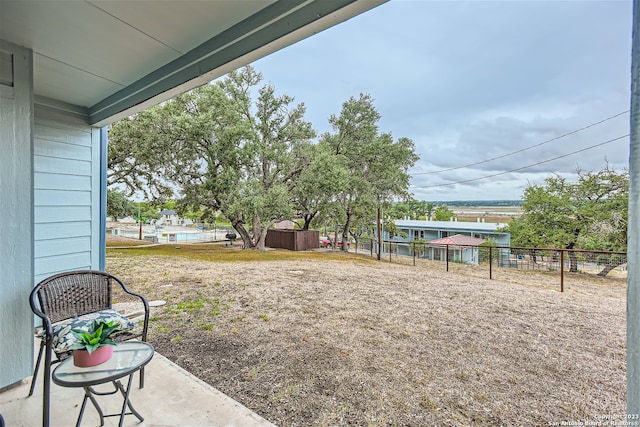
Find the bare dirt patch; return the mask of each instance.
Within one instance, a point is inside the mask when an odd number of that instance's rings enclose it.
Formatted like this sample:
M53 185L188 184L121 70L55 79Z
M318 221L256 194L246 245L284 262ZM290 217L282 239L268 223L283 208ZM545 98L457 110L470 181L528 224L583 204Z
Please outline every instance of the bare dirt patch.
M188 259L180 256L129 255L124 251L108 253L107 268L150 300L161 299L168 302L152 319L149 339L158 351L189 371L276 424L283 426L334 425L444 425L540 425L567 420L593 420L596 415L625 413L625 286L615 281L569 287L577 291L561 293L532 275L530 284L494 280L422 266L417 267L352 258L319 260L224 262Z

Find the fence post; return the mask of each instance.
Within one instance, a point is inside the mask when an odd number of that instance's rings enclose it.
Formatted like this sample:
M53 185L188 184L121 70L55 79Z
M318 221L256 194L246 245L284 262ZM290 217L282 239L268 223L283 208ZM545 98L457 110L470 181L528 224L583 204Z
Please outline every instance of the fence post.
M564 249L561 249L560 252L560 291L564 293Z
M449 246L447 243L446 248L446 271L449 272Z
M390 264L392 261L392 244L390 240L389 243L389 250L390 260Z
M413 266L417 265L416 264L416 247L415 242L412 242L413 250Z
M493 247L491 246L489 246L489 271L490 279L492 279L492 258Z

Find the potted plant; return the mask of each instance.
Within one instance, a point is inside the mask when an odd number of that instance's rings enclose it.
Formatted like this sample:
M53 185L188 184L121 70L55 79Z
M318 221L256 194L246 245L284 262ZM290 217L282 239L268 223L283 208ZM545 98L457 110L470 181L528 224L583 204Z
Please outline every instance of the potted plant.
M73 351L74 363L75 366L84 367L94 366L105 362L111 358L115 341L110 336L119 330L120 322L108 321L102 319L98 320L93 320L89 326L88 330L80 329L71 329L77 340L69 349Z

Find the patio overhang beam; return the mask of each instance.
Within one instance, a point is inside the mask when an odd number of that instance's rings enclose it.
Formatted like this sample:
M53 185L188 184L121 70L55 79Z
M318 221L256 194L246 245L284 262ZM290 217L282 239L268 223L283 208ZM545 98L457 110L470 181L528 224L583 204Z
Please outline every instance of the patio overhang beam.
M89 108L89 123L94 126L104 126L110 122L127 116L164 101L195 87L199 86L266 55L348 19L387 1L387 0L282 0L268 6L255 14L226 30L164 66L152 72L125 88L108 97Z

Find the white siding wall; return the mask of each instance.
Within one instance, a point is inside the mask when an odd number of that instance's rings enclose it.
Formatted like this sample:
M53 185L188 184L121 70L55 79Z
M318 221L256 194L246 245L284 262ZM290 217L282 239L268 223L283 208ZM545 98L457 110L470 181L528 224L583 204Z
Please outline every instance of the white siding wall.
M99 199L100 185L99 176L100 154L99 131L74 118L42 108L36 108L34 151L34 234L35 278L36 282L56 273L70 270L99 268Z

